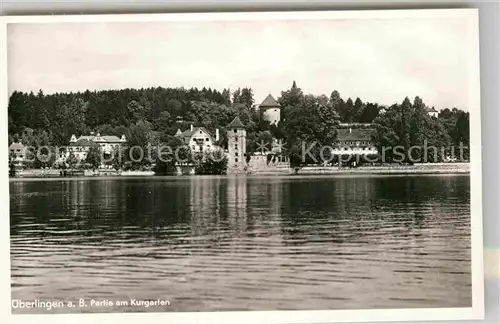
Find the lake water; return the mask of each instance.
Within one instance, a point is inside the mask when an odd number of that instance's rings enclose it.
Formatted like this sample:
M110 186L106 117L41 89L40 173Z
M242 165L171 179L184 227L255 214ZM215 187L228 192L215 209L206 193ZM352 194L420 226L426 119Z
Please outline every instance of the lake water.
M470 179L468 175L445 176L247 177L167 177L30 180L14 180L10 181L11 270L12 298L24 301L78 301L81 297L87 304L93 299L105 304L100 307L53 308L50 312L106 312L258 310L293 310L436 307L471 307L470 216ZM147 307L132 305L131 300L168 300L169 305ZM23 309L15 308L14 313L45 313L47 308ZM127 301L128 305L116 305L116 301Z

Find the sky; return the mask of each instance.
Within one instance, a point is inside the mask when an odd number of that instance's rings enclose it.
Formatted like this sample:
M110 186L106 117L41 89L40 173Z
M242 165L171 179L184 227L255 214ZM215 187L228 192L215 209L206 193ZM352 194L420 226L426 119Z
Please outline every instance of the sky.
M468 26L457 18L443 18L319 20L167 22L49 23L18 23L8 25L8 91L42 91L46 93L109 89L152 87L209 87L218 89L229 88L233 91L240 87L253 88L256 103L260 103L270 92L276 99L283 90L289 89L293 81L306 93L330 95L336 89L344 99L360 97L364 101L388 105L401 101L407 96L412 99L418 95L429 105L439 109L457 107L467 111L468 89L467 49L472 45L464 41Z

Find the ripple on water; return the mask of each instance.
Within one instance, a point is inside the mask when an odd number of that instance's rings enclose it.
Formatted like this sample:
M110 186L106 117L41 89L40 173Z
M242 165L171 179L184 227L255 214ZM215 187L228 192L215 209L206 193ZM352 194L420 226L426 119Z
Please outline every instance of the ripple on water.
M126 298L155 299L161 296L172 301L168 311L335 309L421 307L454 307L471 306L469 177L447 177L299 178L258 178L188 178L139 180L135 179L112 179L88 181L11 182L11 248L12 298L73 300L75 290L85 297L117 300ZM96 312L117 311L113 307L90 310ZM131 308L120 308L119 311L144 311Z

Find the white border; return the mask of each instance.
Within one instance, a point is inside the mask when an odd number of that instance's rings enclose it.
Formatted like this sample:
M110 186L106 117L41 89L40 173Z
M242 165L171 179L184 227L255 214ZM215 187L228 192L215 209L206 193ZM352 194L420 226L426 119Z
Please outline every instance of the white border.
M0 86L0 101L3 108L0 114L0 132L5 146L8 135L7 128L7 105L8 101L7 68L7 23L109 22L224 21L304 20L337 19L444 18L463 18L469 32L464 38L469 44L476 43L476 47L471 47L467 64L469 79L469 101L471 140L470 182L471 186L471 223L472 307L462 308L388 309L352 310L227 312L151 313L66 314L62 315L12 315L10 301L9 197L7 149L0 149L0 204L4 206L0 226L2 244L0 250L0 323L85 323L89 321L124 323L134 323L139 320L150 322L156 321L182 323L194 322L199 323L303 323L429 320L449 320L484 319L483 241L482 232L482 211L481 130L479 60L479 33L477 9L420 9L418 10L328 11L208 13L144 14L122 15L15 16L7 17L0 17Z

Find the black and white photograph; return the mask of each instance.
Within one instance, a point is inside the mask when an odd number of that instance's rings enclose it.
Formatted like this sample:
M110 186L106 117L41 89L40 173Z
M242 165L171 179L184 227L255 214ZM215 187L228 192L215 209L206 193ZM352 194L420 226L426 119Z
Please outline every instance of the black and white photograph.
M10 315L134 313L167 314L167 319L192 314L212 316L213 322L240 321L238 316L253 316L260 323L293 323L389 319L479 319L483 311L481 181L478 14L474 9L283 12L13 17L5 19L6 53L4 124L4 209L10 224L3 234L9 257Z

